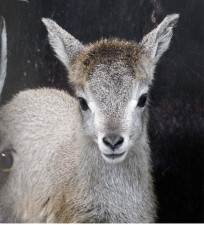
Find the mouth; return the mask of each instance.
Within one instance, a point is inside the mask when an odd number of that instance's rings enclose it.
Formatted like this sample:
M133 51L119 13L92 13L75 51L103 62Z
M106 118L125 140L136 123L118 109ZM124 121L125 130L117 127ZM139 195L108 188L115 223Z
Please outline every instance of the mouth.
M116 159L117 159L121 157L126 153L124 152L120 154L104 154L103 152L103 155L109 159L113 159L111 160Z

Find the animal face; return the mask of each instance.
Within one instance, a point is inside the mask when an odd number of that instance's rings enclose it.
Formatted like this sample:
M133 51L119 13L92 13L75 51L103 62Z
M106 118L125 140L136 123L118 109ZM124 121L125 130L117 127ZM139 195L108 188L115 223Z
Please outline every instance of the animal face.
M76 85L76 94L79 100L83 117L83 125L85 131L94 142L98 144L100 150L103 158L110 163L116 163L124 160L128 152L133 146L136 140L141 137L142 131L145 125L146 111L146 102L149 82L148 75L142 68L144 67L143 63L148 62L148 60L141 61L141 50L137 44L121 42L120 40L103 40L90 46L80 55L76 59L73 63L70 71L73 76L81 77L82 82ZM129 56L130 52L133 55Z
M100 64L95 66L89 78L81 87L77 89L77 96L79 96L79 101L81 105L84 127L85 130L89 135L98 145L103 157L110 162L118 162L124 159L128 151L132 146L136 139L140 137L145 121L146 108L145 104L146 100L146 96L148 89L148 85L140 80L136 79L135 75L131 69L122 61L119 61L108 64Z
M54 21L47 19L42 19L48 30L50 43L59 58L64 64L69 72L69 79L74 85L77 97L80 105L84 130L87 136L97 144L102 155L105 160L110 163L118 163L123 161L126 157L129 151L136 145L146 132L142 132L145 128L147 120L147 109L148 89L151 84L156 63L169 46L172 34L172 29L178 19L178 15L174 14L166 17L162 23L154 30L144 37L142 41L138 44L133 42L126 42L115 39L111 40L102 40L88 46L84 46L77 40L57 25Z

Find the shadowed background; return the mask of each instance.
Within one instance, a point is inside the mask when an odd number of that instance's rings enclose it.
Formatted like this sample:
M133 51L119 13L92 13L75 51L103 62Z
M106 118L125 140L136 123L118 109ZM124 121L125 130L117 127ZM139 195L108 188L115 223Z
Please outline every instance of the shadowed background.
M26 88L53 87L73 93L68 83L65 69L55 57L48 43L46 30L41 21L42 17L52 18L62 27L67 30L75 37L84 43L88 43L104 37L118 37L123 39L140 41L143 36L159 24L167 14L180 13L179 25L174 29L174 35L170 48L160 61L155 74L155 80L150 95L151 100L149 130L153 160L156 192L159 202L159 211L158 222L203 222L203 162L204 156L203 101L204 93L203 70L203 0L197 0L66 0L31 0L27 1L7 0L0 0L0 16L4 17L7 29L8 45L8 57L7 74L0 104L6 103L16 93Z

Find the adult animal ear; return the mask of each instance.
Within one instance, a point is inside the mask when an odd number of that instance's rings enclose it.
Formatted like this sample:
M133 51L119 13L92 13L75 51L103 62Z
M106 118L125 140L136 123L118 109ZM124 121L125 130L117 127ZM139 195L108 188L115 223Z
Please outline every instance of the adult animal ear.
M146 35L144 37L140 43L139 44L142 48L150 60L153 64L156 64L162 55L168 48L170 44L171 39L173 34L173 28L176 24L178 20L179 16L179 14L173 14L166 16L163 21L159 24L157 28L156 28Z
M64 64L67 69L68 71L69 69L70 64L76 57L84 48L83 44L66 31L63 29L56 23L52 20L47 18L42 18L42 21L46 27L48 31L48 34L49 42L53 49L56 54L57 58Z

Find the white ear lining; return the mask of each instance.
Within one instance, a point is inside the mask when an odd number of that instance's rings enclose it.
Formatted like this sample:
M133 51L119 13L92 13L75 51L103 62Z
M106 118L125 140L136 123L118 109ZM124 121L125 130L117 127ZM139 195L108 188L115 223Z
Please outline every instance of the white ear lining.
M69 71L70 62L83 50L84 47L83 44L79 42L79 41L66 31L64 30L52 20L50 19L43 18L42 21L45 25L48 31L48 36L50 44L55 52L57 57L65 66Z
M140 45L151 61L153 63L157 63L160 58L164 52L168 49L173 33L173 28L176 24L178 20L179 16L179 14L171 14L173 15L168 15L158 26L158 27L145 36L144 37L140 43Z

